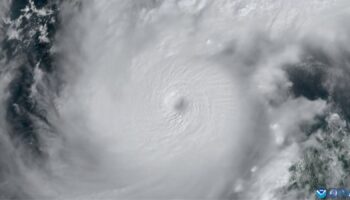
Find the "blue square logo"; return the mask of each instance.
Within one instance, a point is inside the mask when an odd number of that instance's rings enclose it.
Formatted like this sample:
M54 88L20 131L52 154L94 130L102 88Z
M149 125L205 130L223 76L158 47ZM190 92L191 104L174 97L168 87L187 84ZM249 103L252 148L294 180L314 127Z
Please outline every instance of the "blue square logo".
M325 199L327 195L327 190L325 189L320 189L316 190L316 197L319 199Z

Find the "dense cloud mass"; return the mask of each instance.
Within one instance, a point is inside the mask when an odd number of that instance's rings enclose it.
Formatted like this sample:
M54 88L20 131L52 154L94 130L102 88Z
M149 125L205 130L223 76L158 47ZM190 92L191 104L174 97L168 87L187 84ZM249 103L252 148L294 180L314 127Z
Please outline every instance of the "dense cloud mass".
M350 96L348 85L350 78L350 50L348 46L350 33L347 24L350 18L349 2L339 0L297 0L293 1L277 0L129 0L90 0L86 1L42 0L3 0L0 7L0 199L212 199L255 200L307 199L314 198L314 190L320 187L349 187L349 150L350 138L347 124L350 119Z

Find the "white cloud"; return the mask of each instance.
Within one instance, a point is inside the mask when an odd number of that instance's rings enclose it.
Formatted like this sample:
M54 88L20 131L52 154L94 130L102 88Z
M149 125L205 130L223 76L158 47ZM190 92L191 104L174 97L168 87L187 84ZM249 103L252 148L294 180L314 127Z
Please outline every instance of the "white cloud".
M55 178L41 176L33 172L27 178L37 185L47 185L47 192L42 194L46 197L71 198L132 198L151 197L166 198L172 197L191 198L222 198L238 194L245 197L252 194L242 194L242 187L252 184L262 199L273 199L275 191L289 180L288 167L298 156L298 142L303 136L300 126L305 122L313 123L314 117L323 113L328 106L325 100L308 100L302 97L296 98L291 94L292 83L288 79L285 70L286 65L300 62L304 43L314 36L317 43L321 41L307 23L322 13L320 9L331 6L335 1L328 4L323 1L225 1L152 1L138 2L98 0L83 3L80 12L74 13L67 3L63 6L62 17L65 26L58 36L55 51L62 53L65 59L59 61L64 68L65 87L58 101L58 118L53 118L52 122L64 137L62 141L55 138L42 137L50 143L50 162L47 167ZM332 42L335 33L319 34ZM333 116L328 120L338 124L337 116Z

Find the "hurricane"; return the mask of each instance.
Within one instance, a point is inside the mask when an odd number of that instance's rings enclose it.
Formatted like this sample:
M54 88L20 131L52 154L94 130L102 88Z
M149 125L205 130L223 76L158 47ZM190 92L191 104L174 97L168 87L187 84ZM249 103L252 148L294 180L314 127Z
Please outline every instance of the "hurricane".
M348 83L350 58L348 21L350 17L350 3L340 0L296 0L292 2L283 0L145 0L141 1L109 0L2 0L0 6L0 199L52 199L57 200L104 199L169 199L252 200L313 199L317 188L349 187L349 132L347 123L350 119Z

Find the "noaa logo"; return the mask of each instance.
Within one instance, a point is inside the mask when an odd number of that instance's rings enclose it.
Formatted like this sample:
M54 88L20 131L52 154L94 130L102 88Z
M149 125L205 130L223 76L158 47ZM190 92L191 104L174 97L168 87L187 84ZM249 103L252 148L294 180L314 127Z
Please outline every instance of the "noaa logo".
M327 195L327 190L325 189L320 189L316 190L316 197L319 199L325 199Z

